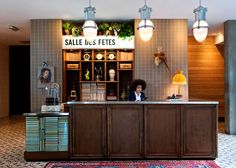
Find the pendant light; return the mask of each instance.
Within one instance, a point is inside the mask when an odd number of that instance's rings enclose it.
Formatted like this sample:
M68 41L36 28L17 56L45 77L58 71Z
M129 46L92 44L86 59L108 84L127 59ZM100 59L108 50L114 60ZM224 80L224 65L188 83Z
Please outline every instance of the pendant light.
M85 39L89 42L91 42L96 38L97 34L97 30L98 28L96 23L95 22L95 10L97 10L93 7L91 7L91 0L89 0L89 7L84 8L85 20L85 24L84 22L82 29L83 27L83 32Z
M207 8L202 7L201 4L201 0L199 0L199 2L200 6L197 8L193 10L193 12L195 15L195 23L193 25L193 34L196 40L201 43L202 42L206 39L208 33L208 29L209 27L207 22L206 21L206 16Z
M145 1L145 5L141 8L139 10L140 14L140 18L142 19L138 26L139 33L140 37L143 41L149 41L151 38L153 34L154 25L153 24L151 20L150 21L150 16L152 9L153 8L148 7L146 4L146 0Z

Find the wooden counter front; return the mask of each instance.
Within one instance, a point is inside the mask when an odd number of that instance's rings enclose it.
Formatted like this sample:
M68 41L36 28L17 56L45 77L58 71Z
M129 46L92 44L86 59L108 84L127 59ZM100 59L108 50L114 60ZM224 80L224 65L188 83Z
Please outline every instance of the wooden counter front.
M217 155L217 115L218 103L214 102L192 103L158 103L153 102L149 103L145 102L131 103L93 102L79 103L70 104L70 126L69 130L70 136L70 159L110 159L117 158L121 159L128 158L135 158L139 159L150 158L203 158L214 159Z

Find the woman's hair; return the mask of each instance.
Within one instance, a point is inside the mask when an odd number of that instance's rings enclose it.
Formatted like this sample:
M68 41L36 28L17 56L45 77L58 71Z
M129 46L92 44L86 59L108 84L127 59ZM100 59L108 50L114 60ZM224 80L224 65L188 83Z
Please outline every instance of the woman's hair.
M135 91L137 86L140 85L142 86L142 90L145 90L146 86L146 82L144 80L140 79L136 79L132 81L130 85L130 91Z
M43 83L49 83L51 80L51 75L52 77L51 70L48 68L42 68L40 74L39 78L42 84ZM44 77L43 77L46 70L47 71L49 72L48 76L49 77L45 79Z

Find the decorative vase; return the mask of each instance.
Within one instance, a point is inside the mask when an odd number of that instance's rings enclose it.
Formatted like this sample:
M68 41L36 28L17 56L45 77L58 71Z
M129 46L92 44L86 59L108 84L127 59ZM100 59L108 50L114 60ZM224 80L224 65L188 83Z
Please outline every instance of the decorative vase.
M90 73L88 69L86 69L85 78L85 80L90 80L90 78L89 73Z

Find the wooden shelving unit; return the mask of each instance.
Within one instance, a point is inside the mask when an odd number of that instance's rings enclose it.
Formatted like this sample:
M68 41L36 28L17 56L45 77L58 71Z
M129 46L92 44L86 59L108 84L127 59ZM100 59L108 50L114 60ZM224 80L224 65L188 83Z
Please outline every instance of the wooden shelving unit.
M70 100L71 91L76 91L77 101L89 100L89 93L92 100L108 100L110 99L121 100L120 96L123 91L127 92L127 84L133 80L134 55L134 50L132 49L125 50L121 49L112 49L114 50L106 49L77 49L73 50L63 50L63 101L65 102ZM115 69L115 74L114 81L111 81L109 74L109 69ZM104 94L101 99L98 98L98 94L103 94ZM85 75L87 72L87 78ZM88 91L90 86L90 92Z

